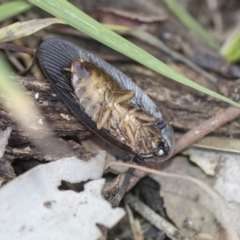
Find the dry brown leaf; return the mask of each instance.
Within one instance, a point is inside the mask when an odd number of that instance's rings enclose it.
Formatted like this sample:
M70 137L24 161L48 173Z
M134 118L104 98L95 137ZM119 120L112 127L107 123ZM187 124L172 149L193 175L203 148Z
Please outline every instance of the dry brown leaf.
M28 36L50 25L55 24L65 24L64 22L56 18L48 18L44 19L41 19L33 20L22 22L18 22L8 26L1 29L0 30L0 41L2 42L6 42L23 37Z

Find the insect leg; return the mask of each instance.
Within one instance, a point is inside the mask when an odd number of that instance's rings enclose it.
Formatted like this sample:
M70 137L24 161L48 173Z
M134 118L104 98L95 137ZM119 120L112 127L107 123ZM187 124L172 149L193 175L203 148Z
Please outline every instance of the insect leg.
M100 129L104 127L104 126L107 122L109 118L113 108L107 108L107 109L104 114L102 114L101 118L98 120L97 124L97 128Z
M140 132L140 136L143 147L146 152L147 152L147 146L143 136L141 133L141 130Z
M129 100L133 98L135 94L135 92L130 90L125 90L127 91L118 91L114 92L113 90L113 93L117 93L122 95L118 97L117 97L115 101L113 102L116 104L118 104Z
M107 108L107 104L106 104L112 93L112 91L108 88L107 88L104 93L104 101L101 107L98 120L97 123L97 128L100 129L106 124L110 116L112 109L113 108Z
M114 102L114 104L117 104L129 100L134 96L135 92L133 91L112 91L110 89L106 89L104 96L105 101L110 98L113 94L121 94L121 96L117 97ZM106 109L105 113L103 113L105 109L104 108L100 111L102 112L97 123L97 128L100 129L106 124L109 119L111 112L114 109L111 107ZM131 142L134 143L135 143L133 135L130 128L128 129L127 130L127 134L129 137ZM110 90L110 94L109 92ZM111 96L108 96L109 95Z
M141 140L143 147L145 150L146 151L147 151L147 147L148 147L150 142L149 137L149 136L146 132L144 128L145 126L154 125L151 123L144 123L146 124L141 124L137 129L135 135L136 138L139 138L136 136L138 133ZM150 132L154 135L156 135L156 133L151 131Z
M152 116L142 113L140 114L141 113L137 113L136 116L137 119L142 120L147 122L151 122L152 125L152 122L156 121L154 120L156 119Z
M128 124L124 127L126 128L126 133L131 145L134 147L135 147L135 139L132 131L129 125Z
M147 148L149 144L150 140L149 142L148 134L147 136L145 129L144 131L144 127L145 126L141 125L138 130L140 133L140 137L141 135L142 142L145 148L146 147Z

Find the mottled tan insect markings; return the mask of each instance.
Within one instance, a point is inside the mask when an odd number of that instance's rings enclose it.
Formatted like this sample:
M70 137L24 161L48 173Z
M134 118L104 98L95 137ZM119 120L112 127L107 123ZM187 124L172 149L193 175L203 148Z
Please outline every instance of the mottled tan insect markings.
M75 94L80 104L84 109L87 115L96 123L97 129L105 129L113 136L123 143L130 147L136 154L144 158L156 156L161 156L165 154L163 148L165 146L154 117L147 113L144 109L140 109L129 102L135 96L135 91L122 89L118 83L106 72L91 62L83 61L80 56L80 59L76 59L72 62L71 69L66 69L72 72L71 83Z

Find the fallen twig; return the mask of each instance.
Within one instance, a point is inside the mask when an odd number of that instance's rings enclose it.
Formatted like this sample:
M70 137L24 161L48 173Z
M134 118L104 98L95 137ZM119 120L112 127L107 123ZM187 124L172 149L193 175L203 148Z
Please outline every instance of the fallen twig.
M125 200L128 205L129 205L136 211L140 214L152 224L159 229L164 231L165 233L170 239L175 240L188 240L188 238L184 237L182 233L175 227L159 215L157 214L151 209L140 201L140 200L130 193L128 193L127 195L126 193Z

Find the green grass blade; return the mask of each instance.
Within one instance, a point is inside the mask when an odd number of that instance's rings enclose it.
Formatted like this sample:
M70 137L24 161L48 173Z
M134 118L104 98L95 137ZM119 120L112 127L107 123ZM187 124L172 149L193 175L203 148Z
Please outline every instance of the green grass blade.
M7 19L17 15L25 11L26 11L31 8L32 5L25 1L15 1L1 5L0 6L0 22Z
M235 106L240 107L239 104L221 95L203 87L200 85L193 82L187 78L179 74L163 63L154 57L125 39L105 27L74 6L66 1L44 0L28 0L33 4L34 4L62 20L72 26L88 35L106 45L114 49L144 65L157 72L169 78L212 96Z
M176 0L164 0L164 1L168 7L180 20L188 29L194 32L200 36L203 39L211 46L218 50L220 47L220 46L205 30L187 11L178 4Z
M223 54L226 58L228 60L231 62L236 62L240 61L240 33L238 33L234 38L231 43L230 43L228 48L224 54Z
M5 60L3 55L0 51L0 84L2 84L2 83L7 76L11 74L9 73L13 71L12 70ZM0 85L1 87L4 85Z

